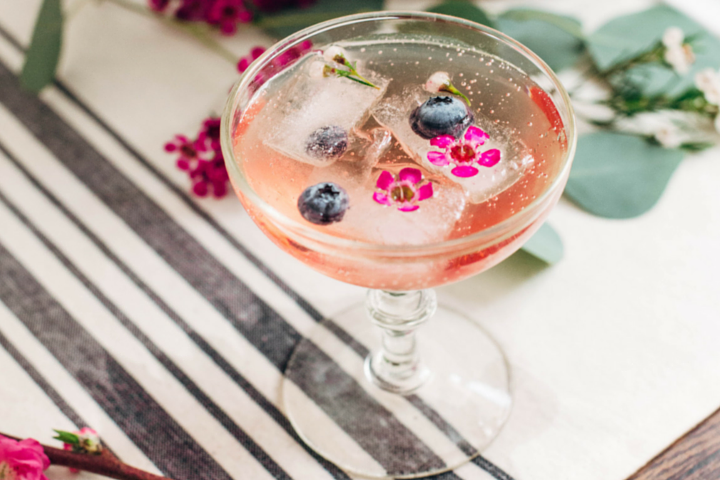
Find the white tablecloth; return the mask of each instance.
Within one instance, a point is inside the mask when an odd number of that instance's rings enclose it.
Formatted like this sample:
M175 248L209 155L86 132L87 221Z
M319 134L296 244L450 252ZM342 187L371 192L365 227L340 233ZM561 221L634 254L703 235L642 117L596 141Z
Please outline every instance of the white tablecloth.
M112 6L89 4L69 22L58 84L42 92L41 101L50 111L8 90L10 81L0 75L0 363L0 431L52 443L50 428L73 429L82 422L92 425L120 458L141 468L201 478L212 471L215 478L341 478L300 445L283 423L278 389L281 375L268 338L252 338L244 323L264 318L252 309L268 305L288 328L302 335L314 325L313 313L328 315L363 299L363 290L323 277L276 249L252 223L236 199L189 199L187 180L161 146L176 133L194 134L204 116L221 110L230 85L238 78L234 68L188 37ZM550 219L567 246L565 260L548 269L519 254L482 275L439 289L439 297L475 318L501 343L511 363L516 404L502 435L482 454L488 461L463 466L447 478L542 480L623 480L720 406L720 253L720 149L714 149L684 160L656 208L640 218L620 222L596 218L562 200ZM0 34L0 67L17 73L23 62L19 46L27 46L40 0L0 0L0 25L19 45ZM546 0L533 5L579 16L590 30L614 16L651 5L647 0L604 1ZM250 288L224 310L221 297L193 283L199 270L224 265L222 276ZM247 28L225 43L241 56L256 44L271 45L261 32ZM424 8L435 2L393 0L387 8ZM92 161L124 179L117 185L94 170ZM140 198L158 214L142 217L131 204ZM523 2L484 2L492 12ZM69 474L54 466L48 476L59 480ZM690 12L701 12L703 2L685 2ZM174 229L154 230L151 222L160 221ZM132 410L132 404L151 405L146 412Z

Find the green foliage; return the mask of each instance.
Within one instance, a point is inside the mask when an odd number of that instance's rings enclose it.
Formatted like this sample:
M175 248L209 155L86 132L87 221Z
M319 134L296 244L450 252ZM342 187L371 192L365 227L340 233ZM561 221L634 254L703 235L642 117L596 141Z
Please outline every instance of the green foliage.
M522 250L542 261L550 265L555 264L563 258L564 252L563 242L557 232L546 222L525 244L522 248Z
M70 432L58 430L53 430L58 434L53 438L68 444L73 445L79 445L80 441L79 436L75 434Z
M669 180L685 155L680 149L668 149L655 145L640 137L610 132L599 132L584 136L579 139L574 163L565 192L574 202L589 212L603 217L620 219L636 217L651 209L661 196Z
M326 0L318 0L310 6L303 8L294 8L259 17L255 23L273 37L282 38L312 25L338 17L357 13L383 10L383 0L352 0L348 1Z
M481 9L469 1L457 0L448 0L440 4L427 10L429 12L453 16L478 23L492 28L496 28L495 22Z
M689 74L680 77L668 69L656 64L636 67L629 72L628 79L638 86L644 95L657 95L665 93L673 96L682 94L694 85L694 73L709 67L716 69L720 66L720 40L714 37L696 22L680 12L666 5L660 5L641 12L613 19L587 37L588 49L593 59L602 72L622 62L652 49L661 39L664 32L668 27L675 26L681 28L687 37L692 37L696 39L693 44L697 59Z
M60 0L43 0L35 25L30 46L26 53L24 66L20 77L20 81L24 88L36 93L53 81L57 67L61 50L63 23L63 17Z
M553 70L558 71L575 65L584 51L582 28L579 21L571 17L558 15L547 12L528 9L513 9L502 14L497 20L498 27L502 32L515 39L529 48L544 60Z

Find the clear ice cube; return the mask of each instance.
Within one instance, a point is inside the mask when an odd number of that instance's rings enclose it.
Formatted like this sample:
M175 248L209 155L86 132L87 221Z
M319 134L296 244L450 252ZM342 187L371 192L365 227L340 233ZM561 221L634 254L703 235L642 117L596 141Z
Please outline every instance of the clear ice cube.
M315 78L310 75L313 65L323 61L319 54L309 55L283 74L293 77L294 82L284 94L284 101L274 114L265 143L276 151L299 161L320 167L325 167L333 164L340 158L347 156L358 139L354 138L354 130L368 119L371 110L384 94L389 81L369 72L366 77L380 88L376 89L345 78L334 76ZM324 158L320 155L312 155L308 148L308 140L318 130L327 127L339 127L348 133L349 149L340 156Z
M440 242L448 239L463 212L467 198L462 188L450 182L442 181L442 185L434 182L434 196L418 203L420 209L410 212L399 211L397 207L380 205L373 200L374 185L380 172L376 170L375 174L363 185L345 186L350 198L350 206L342 221L327 227L330 231L342 236L364 242L387 245L418 245Z
M494 123L479 111L474 111L475 119L474 125L488 133L490 137L483 146L483 150L498 148L501 153L501 161L493 167L478 167L480 173L470 178L455 177L451 172L453 166L439 167L432 164L427 160L427 152L442 150L430 145L430 141L421 137L412 131L409 119L412 111L432 96L437 95L427 92L420 86L406 88L402 94L387 98L373 109L373 115L378 122L391 131L408 155L428 170L442 174L452 181L462 186L468 194L470 203L479 204L495 196L508 188L521 178L523 172L533 161L533 157L529 153L527 147L508 129Z

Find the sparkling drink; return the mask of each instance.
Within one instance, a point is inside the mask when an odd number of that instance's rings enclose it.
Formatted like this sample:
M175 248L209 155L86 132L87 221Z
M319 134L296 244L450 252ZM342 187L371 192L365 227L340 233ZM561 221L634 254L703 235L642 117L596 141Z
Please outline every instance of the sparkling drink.
M549 95L524 72L500 58L465 45L455 45L430 38L408 40L403 38L339 43L345 57L356 64L360 75L377 83L378 89L342 77L314 75L318 66L334 65L322 56L330 45L316 45L317 49L265 82L257 91L239 122L234 139L235 157L244 159L241 166L252 189L281 215L320 232L359 243L392 246L426 246L463 238L499 225L524 209L549 187L561 168L569 145L561 117ZM488 248L467 249L408 263L366 265L361 258L350 259L307 248L253 214L267 233L280 246L313 267L340 280L372 288L403 290L425 288L458 280L497 263L517 248L533 225ZM450 81L469 99L472 124L487 134L482 150L498 149L502 159L492 167L478 166L472 178L453 175L451 166L439 167L427 161L429 152L443 152L411 130L411 112L430 98L453 96L446 92L432 92L423 87L435 72L447 72ZM319 226L305 220L298 208L298 199L307 187L328 181L343 188L349 195L349 207L341 221ZM374 198L382 171L397 176L405 167L420 170L423 184L432 184L433 196L415 204L416 210L404 211L395 206L379 204ZM308 138L321 129L336 128L348 133L344 152L329 159L315 158L304 152Z
M298 434L312 449L350 473L373 478L415 478L453 469L473 457L498 435L512 407L507 361L498 345L471 319L439 304L431 287L457 281L491 267L519 248L539 227L560 196L568 174L575 145L574 119L568 96L550 69L529 50L494 30L456 18L427 13L379 12L342 18L311 27L277 44L250 66L231 95L221 126L223 151L234 188L250 216L277 245L310 266L336 279L370 288L365 304L351 308L321 322L298 342L284 372L283 407ZM288 52L311 41L314 49L288 63ZM376 415L368 414L369 402L383 405ZM311 393L324 392L319 400L310 399Z

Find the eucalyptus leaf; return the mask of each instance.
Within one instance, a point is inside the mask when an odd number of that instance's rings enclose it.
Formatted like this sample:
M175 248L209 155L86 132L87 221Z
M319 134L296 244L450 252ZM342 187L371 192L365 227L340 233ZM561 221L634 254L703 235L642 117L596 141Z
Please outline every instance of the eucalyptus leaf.
M544 60L553 70L557 71L576 65L584 50L582 30L580 22L572 17L556 15L551 13L527 9L514 9L503 13L497 20L498 27L502 32L515 39L529 48Z
M60 0L43 0L35 25L30 46L26 52L25 61L20 78L20 82L24 88L36 93L53 81L57 67L61 50L63 23L63 17Z
M427 10L429 12L453 16L478 23L492 28L496 28L496 25L484 11L469 1L457 0L448 0L438 5Z
M383 0L348 0L344 1L330 0L318 0L308 7L287 9L262 17L255 23L269 34L277 38L283 38L302 29L318 23L342 16L358 13L382 10L383 6Z
M555 264L563 258L564 252L564 247L561 239L557 232L546 222L540 228L523 246L522 250L550 265Z
M641 12L616 18L605 24L587 38L588 49L598 67L603 70L650 49L660 41L666 29L672 26L680 27L687 37L698 36L693 45L697 60L688 74L680 77L667 68L657 65L637 67L630 75L647 95L666 93L672 96L679 95L693 87L695 73L709 67L716 69L720 66L720 40L714 37L699 24L682 13L666 5L660 5Z
M506 11L500 15L499 19L518 21L516 22L539 21L553 25L558 28L581 40L584 39L581 22L577 19L573 17L551 13L546 11L537 10L525 8L519 8Z
M646 212L654 206L661 196L672 175L682 160L685 153L678 149L667 149L650 143L640 137L609 132L598 132L584 136L579 139L573 167L564 193L578 205L593 214L608 218L624 219L638 216Z

